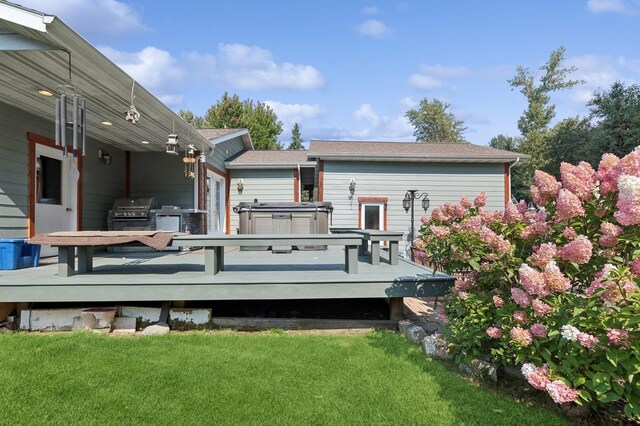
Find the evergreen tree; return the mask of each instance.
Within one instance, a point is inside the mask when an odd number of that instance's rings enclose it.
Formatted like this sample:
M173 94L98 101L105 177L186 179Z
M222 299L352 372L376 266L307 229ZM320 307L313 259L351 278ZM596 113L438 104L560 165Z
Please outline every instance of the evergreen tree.
M305 141L301 138L301 135L300 128L298 123L294 123L294 125L292 129L291 142L287 148L287 150L304 150L304 147L302 143Z

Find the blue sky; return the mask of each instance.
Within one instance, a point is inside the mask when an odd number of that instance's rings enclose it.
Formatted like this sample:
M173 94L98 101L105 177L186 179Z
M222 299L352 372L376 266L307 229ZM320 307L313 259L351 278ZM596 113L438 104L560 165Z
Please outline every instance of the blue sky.
M415 140L403 113L424 97L437 98L451 104L450 110L467 124L466 140L485 146L495 134L518 135L516 121L526 106L524 95L510 89L507 82L519 64L537 71L552 50L565 45L568 64L579 68L573 77L587 81L584 85L552 97L557 106L557 119L588 113L585 104L594 90L607 89L616 79L631 84L640 81L640 0L433 1L283 1L222 1L12 0L47 13L56 14L173 109L188 108L201 116L225 91L270 104L286 126L280 140L288 144L292 122L300 122L303 139Z

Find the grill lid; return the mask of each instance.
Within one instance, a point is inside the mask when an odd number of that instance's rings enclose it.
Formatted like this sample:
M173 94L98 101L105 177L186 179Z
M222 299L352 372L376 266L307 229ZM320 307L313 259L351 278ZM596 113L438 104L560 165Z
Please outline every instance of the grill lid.
M124 218L128 219L141 218L147 218L149 214L149 210L156 207L156 202L155 198L119 198L114 201L112 208L112 218Z

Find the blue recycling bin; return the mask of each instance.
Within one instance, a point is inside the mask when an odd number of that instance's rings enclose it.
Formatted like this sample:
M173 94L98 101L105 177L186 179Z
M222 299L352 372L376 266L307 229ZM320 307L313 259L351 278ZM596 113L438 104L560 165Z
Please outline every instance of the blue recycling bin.
M11 270L38 266L40 254L40 245L36 244L28 244L27 239L21 238L23 239L0 239L0 270Z

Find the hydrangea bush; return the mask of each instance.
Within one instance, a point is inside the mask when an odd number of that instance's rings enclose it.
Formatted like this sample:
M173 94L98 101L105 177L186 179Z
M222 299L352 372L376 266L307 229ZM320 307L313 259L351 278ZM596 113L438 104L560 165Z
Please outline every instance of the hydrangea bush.
M444 204L422 220L421 235L415 242L417 257L435 268L458 276L454 289L447 299L443 314L449 351L456 362L468 362L488 352L494 361L512 365L522 365L522 373L533 387L547 393L558 404L574 403L595 408L610 403L624 404L624 411L629 416L640 418L640 149L621 159L609 153L603 156L597 172L586 161L574 166L563 162L561 169L561 181L541 171L535 172L535 183L530 192L534 203L508 204L504 211L490 212L485 210L486 194L481 194L472 202L463 196L458 204Z

